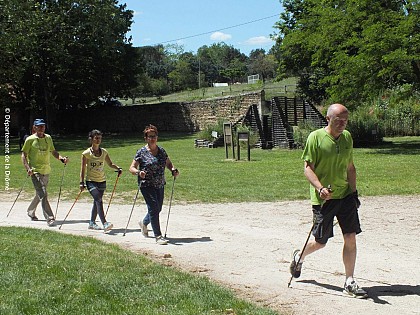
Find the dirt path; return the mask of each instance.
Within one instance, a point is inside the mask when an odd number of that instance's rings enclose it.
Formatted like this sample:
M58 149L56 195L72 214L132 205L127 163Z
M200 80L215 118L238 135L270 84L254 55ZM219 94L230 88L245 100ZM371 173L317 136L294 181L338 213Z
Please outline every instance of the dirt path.
M110 234L86 230L90 211L90 203L78 201L60 231L57 226L50 229L67 233L90 236L112 243L117 243L130 250L144 253L167 264L175 265L185 270L206 276L235 290L241 296L274 309L299 314L399 314L420 314L420 247L418 239L420 228L419 210L420 206L420 196L403 197L385 197L361 198L362 204L360 212L363 232L358 239L358 259L356 269L356 276L360 284L369 292L371 300L359 300L343 296L341 292L344 280L341 258L342 237L339 228L335 229L336 237L331 240L325 249L307 258L300 278L293 281L290 289L286 286L290 277L288 269L292 250L303 246L310 228L311 215L308 201L298 201L267 203L203 204L186 205L172 204L167 235L171 242L168 246L156 245L153 238L143 238L136 224L145 211L145 205L140 200L134 212L127 233L123 236L132 205L112 205L107 218L115 225ZM27 201L17 202L11 214L5 218L13 201L0 202L0 226L14 225L47 228L45 221L31 222L26 216ZM70 208L71 203L60 202L58 226ZM168 206L165 206L161 216L162 231L165 230ZM42 216L38 209L38 217Z

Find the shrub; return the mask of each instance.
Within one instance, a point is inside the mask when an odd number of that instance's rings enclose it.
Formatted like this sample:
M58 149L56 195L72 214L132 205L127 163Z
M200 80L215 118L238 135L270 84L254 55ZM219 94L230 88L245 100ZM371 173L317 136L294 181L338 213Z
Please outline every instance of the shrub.
M370 105L367 105L357 111L361 109L367 110L380 121L381 131L384 136L413 136L420 135L420 93L411 86L406 84L395 88L391 90L384 91L380 96L372 101Z
M212 131L216 131L219 135L222 135L223 133L223 125L225 121L223 119L219 119L216 124L206 126L205 128L198 133L198 138L201 139L205 140L212 141L214 140L212 136Z
M316 125L309 121L304 121L306 122L300 122L297 127L296 125L293 129L293 134L294 142L297 148L298 147L303 148L310 133L318 128Z
M219 119L217 124L209 125L199 132L197 136L200 139L211 141L214 141L212 134L213 131L217 131L218 135L223 135L224 133L223 124L224 126L225 120L223 119ZM253 147L255 146L259 138L257 134L253 131L251 127L244 125L238 125L232 129L233 135L233 141L236 143L237 137L237 132L245 132L243 131L249 132L249 138L250 146ZM241 148L245 148L246 145L245 142L241 142Z
M349 121L347 128L350 132L353 138L355 146L362 146L381 143L384 135L382 122L379 119L377 115L375 115L375 111L370 108L364 107L359 107L358 109L352 112L350 116Z

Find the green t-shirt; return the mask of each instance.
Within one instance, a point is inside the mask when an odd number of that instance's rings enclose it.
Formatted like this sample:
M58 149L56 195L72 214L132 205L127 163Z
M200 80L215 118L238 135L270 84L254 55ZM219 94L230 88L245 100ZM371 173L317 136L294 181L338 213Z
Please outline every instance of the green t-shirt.
M353 162L353 140L350 133L345 129L337 140L322 128L312 132L308 137L302 156L303 160L314 165L314 171L321 183L326 187L331 184L332 194L332 199L342 199L352 192L348 182L347 173L348 165ZM311 201L313 205L321 205L323 202L314 186L310 185L310 191Z
M45 174L49 174L51 171L50 162L50 158L51 152L55 150L51 136L47 134L42 138L40 138L35 134L31 134L26 140L21 150L26 153L29 165L35 173Z

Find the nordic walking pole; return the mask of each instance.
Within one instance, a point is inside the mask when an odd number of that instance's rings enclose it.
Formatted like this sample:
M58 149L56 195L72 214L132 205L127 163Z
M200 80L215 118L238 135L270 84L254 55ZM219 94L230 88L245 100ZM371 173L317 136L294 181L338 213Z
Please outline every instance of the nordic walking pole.
M18 194L11 207L6 217L8 217L15 204L23 189L27 181L27 177L28 178L30 177L28 176L27 175L23 182L22 186L19 192L18 193Z
M312 232L314 228L315 223L314 222L308 234L308 236L301 252L301 254L303 253L306 248L308 242ZM295 265L295 267L293 271L293 275L295 272L297 267L301 260L301 255L300 255L298 260ZM288 283L288 287L290 287L292 280L295 277L292 275ZM294 258L295 257L291 258L294 259Z
M173 181L171 194L170 198L168 214L167 219L165 231L165 233L164 237L166 238L166 236L168 225L170 213L171 207L173 196L174 190L174 186L176 178L174 175L174 179Z
M78 200L82 192L82 190L80 190L73 204L69 210L67 214L61 224L59 228L60 229L70 213L74 206Z
M309 231L308 236L301 252L301 254L303 254L305 250L310 237L313 230L315 226L316 222L315 219L314 221L311 228L310 233ZM302 255L299 255L299 258L295 265L295 267L293 271L293 275L295 273L296 269L298 266L301 260ZM288 283L288 287L290 287L292 280L295 277L292 275ZM327 188L330 192L332 192L331 185L328 185ZM294 258L295 257L291 258L294 259Z
M65 164L64 165L63 169L62 174L59 190L59 193L57 201L56 209L55 214L55 219L57 216L58 209L61 193L63 182L65 172L66 164L67 163L64 163L64 161L64 159L61 160L61 162Z
M122 169L120 169L117 171L114 172L118 172L116 180L114 186L107 208L105 215L106 216L108 212L113 196L118 182L118 180L122 172Z
M123 236L125 236L127 231L128 226L131 219L131 218L135 205L140 189L140 183L139 186L135 196L132 208L130 214Z

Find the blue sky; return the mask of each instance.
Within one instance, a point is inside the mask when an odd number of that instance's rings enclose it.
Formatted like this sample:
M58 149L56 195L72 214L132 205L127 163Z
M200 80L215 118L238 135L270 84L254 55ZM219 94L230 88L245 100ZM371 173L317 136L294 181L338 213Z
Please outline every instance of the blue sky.
M252 49L264 48L267 52L274 44L269 35L275 32L274 23L279 20L279 15L282 11L280 0L212 0L208 1L198 0L151 0L147 1L141 0L119 0L120 4L127 3L127 8L134 11L134 22L130 33L133 45L137 47L160 44L166 45L176 43L184 47L184 51L196 53L198 48L204 45L210 46L214 43L223 42L236 48L248 56Z

